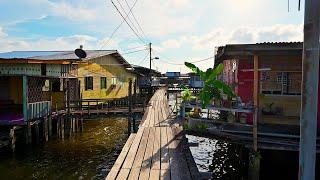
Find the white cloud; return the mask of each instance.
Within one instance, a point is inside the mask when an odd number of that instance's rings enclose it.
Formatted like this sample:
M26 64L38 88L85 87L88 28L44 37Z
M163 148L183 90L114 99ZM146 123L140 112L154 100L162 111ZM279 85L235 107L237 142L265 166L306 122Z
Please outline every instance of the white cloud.
M227 44L242 43L251 43L268 42L272 42L303 41L303 32L302 25L288 24L290 25L282 24L275 25L266 27L240 27L231 29L229 28L217 28L203 35L197 36L183 36L171 41L176 41L180 44L183 44L185 46L191 46L192 50L199 51L212 51L214 47L223 45ZM163 48L167 48L165 45Z
M3 30L3 29L0 25L0 38L6 37L7 35Z
M179 48L180 46L180 45L179 41L178 41L174 39L172 39L162 42L162 44L161 45L165 48Z
M72 50L79 47L79 45L84 45L84 49L97 49L98 45L98 43L97 39L91 36L85 35L72 35L74 36L69 36L53 38L53 39L48 38L48 39L44 38L37 40L22 39L9 37L9 36L0 39L0 52L19 50Z
M110 49L111 46L112 48L113 49L117 49L119 46L118 41L114 39L106 38L103 39L99 41L98 42L99 49Z
M175 39L171 39L169 42L175 42L171 44L179 44L182 46L179 48L186 48L189 52L191 49L192 54L188 56L188 60L193 61L206 58L214 55L214 47L220 46L228 44L245 43L275 42L303 41L303 32L302 25L288 24L290 25L282 24L277 25L262 27L237 27L232 29L228 28L217 28L205 34L197 36L180 36ZM177 71L182 70L183 72L187 72L186 67L167 64L164 63L164 66L160 66L162 71L168 71L166 70ZM162 42L160 47L162 50L159 55L160 57L171 49L176 47L168 46L168 40ZM203 69L213 66L214 61L212 60L210 61L206 61L196 64ZM176 63L181 64L187 59L180 58L175 59L168 59L172 63Z
M172 0L172 4L177 7L181 7L185 6L189 4L189 1L187 0Z
M98 17L97 13L98 12L93 9L86 8L72 5L63 1L64 2L50 2L52 14L58 16L65 17L71 20L75 21L92 20Z

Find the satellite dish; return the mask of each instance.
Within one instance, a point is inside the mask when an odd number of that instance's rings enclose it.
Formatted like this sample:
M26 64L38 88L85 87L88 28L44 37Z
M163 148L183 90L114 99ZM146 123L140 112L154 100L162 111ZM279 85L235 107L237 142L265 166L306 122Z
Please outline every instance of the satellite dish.
M75 53L78 58L79 56L79 59L86 58L87 56L86 52L83 50L79 48L75 50L74 53Z

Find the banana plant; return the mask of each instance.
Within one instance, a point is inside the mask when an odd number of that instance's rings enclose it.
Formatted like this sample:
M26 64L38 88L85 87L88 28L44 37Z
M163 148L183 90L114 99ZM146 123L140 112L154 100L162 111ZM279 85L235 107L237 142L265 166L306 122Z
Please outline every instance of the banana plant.
M193 64L185 61L185 65L200 77L201 80L204 81L204 85L199 94L201 101L202 108L206 108L209 103L213 99L221 100L223 95L225 94L226 95L230 98L234 97L235 95L233 92L231 87L230 87L222 81L218 80L217 78L223 71L224 67L222 63L221 63L215 68L214 69L210 68L205 71L203 71L199 68Z
M181 97L184 103L185 102L189 102L193 99L195 98L192 94L191 90L184 85L179 86L184 90L181 92Z

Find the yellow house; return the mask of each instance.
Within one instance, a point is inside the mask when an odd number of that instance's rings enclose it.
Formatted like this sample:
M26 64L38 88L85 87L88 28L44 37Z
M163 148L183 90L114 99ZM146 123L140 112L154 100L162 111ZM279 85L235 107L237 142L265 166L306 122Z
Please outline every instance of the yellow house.
M129 79L132 79L133 83L136 79L136 75L132 70L131 72L132 67L117 51L113 50L87 50L86 52L88 56L82 61L78 65L78 73L80 97L83 99L103 99L120 98L128 96L128 91Z

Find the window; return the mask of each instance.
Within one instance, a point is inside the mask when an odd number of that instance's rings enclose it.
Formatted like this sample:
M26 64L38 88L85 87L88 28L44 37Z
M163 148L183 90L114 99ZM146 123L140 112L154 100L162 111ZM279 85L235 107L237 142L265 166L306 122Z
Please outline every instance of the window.
M261 72L261 79L260 83L261 87L261 92L265 94L269 94L288 95L300 95L301 93L301 82L302 76L301 72L277 72L267 71L265 72Z
M285 86L289 85L290 87L292 80L289 75L289 73L284 73L284 72L282 73L278 73L277 78L277 82L280 83L281 83Z
M85 90L93 90L93 77L85 77Z
M61 91L62 88L61 87L62 83L60 83L60 80L55 80L54 82L53 80L52 87L52 92L61 92L62 90Z
M106 89L107 85L107 78L105 77L101 77L100 80L100 88L102 89Z
M41 64L41 74L42 76L46 76L46 64Z
M117 78L116 77L112 77L111 81L111 85L116 85L117 83Z

